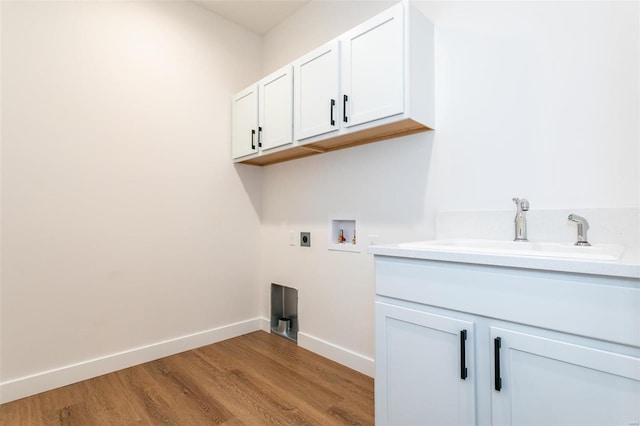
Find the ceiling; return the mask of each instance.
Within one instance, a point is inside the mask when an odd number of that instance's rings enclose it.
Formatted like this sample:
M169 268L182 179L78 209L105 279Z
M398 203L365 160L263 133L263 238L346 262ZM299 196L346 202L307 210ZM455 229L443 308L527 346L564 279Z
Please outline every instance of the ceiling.
M290 16L296 11L312 0L194 0L194 2L231 21L259 35L263 35Z

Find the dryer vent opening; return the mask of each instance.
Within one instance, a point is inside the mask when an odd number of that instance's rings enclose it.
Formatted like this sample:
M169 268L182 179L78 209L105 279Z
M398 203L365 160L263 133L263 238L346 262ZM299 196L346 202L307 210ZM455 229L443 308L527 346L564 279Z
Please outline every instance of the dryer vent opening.
M271 320L270 324L271 332L297 343L297 334L299 329L298 324L298 290L293 288L287 287L271 283Z

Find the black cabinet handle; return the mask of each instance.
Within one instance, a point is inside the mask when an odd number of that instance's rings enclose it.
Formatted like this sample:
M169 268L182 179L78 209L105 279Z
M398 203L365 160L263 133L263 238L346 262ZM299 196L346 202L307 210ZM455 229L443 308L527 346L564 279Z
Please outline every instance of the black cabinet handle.
M343 95L343 120L344 122L348 122L348 119L346 111L346 104L348 100L348 96L347 95Z
M252 129L251 132L251 149L253 150L257 149L256 148L254 140L255 134L256 133L254 129Z
M330 125L333 126L335 125L334 114L333 116L334 112L335 100L333 99L331 99L330 104Z
M258 127L258 147L262 147L262 127Z
M466 362L466 349L467 331L468 330L464 329L460 331L460 378L465 381L468 375L467 373Z
M501 338L497 336L494 340L494 386L496 391L501 391L502 387L502 381L500 371L500 358Z

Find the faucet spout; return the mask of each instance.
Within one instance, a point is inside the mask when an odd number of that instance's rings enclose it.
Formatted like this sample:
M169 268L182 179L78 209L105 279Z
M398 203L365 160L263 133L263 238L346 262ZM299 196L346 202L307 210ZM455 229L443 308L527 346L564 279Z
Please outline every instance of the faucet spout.
M589 228L589 224L587 220L583 217L575 214L571 214L568 216L568 220L572 221L577 223L577 232L578 234L577 239L576 246L592 246L588 241L587 236L587 232Z
M514 196L513 201L517 205L517 210L514 222L515 222L515 236L514 241L528 241L527 232L526 212L528 211L530 206L528 200L515 197Z

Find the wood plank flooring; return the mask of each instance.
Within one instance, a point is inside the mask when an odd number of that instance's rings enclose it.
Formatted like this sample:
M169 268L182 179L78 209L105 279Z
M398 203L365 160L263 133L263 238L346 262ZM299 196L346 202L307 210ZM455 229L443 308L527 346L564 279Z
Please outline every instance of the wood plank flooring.
M259 331L242 336L84 381L47 392L0 405L0 426L37 425L191 425L374 425L373 379L319 356L277 336Z

